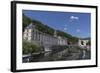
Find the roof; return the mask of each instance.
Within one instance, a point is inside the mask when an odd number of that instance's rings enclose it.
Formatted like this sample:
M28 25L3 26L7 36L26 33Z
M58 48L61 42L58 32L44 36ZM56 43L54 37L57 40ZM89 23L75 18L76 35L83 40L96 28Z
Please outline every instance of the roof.
M35 25L32 23L31 23L25 28L27 29L31 29L35 28Z

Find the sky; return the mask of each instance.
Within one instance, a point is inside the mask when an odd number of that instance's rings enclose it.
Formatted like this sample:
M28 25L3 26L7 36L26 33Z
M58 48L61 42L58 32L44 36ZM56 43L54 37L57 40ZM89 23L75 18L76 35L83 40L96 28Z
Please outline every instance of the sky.
M50 27L55 29L56 30L60 30L70 34L73 36L75 36L81 38L85 38L90 37L91 33L90 35L91 31L90 33L91 27L91 14L89 13L84 13L80 12L82 13L77 12L79 13L73 12L63 12L49 11L42 11L28 10L23 10L24 15L25 15L30 18L33 19L37 20L43 23L44 24L49 26Z

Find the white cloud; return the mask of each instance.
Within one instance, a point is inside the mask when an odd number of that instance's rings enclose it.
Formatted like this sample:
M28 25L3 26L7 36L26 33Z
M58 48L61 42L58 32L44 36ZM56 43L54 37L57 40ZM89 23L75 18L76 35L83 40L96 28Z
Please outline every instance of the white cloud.
M79 17L75 16L70 16L70 20L79 20Z
M76 32L80 32L80 29L76 29Z
M65 26L64 30L66 31L67 29Z

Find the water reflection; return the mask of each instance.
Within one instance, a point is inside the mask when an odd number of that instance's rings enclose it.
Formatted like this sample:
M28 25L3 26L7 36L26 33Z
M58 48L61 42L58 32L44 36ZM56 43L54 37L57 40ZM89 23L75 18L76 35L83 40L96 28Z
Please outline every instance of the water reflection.
M29 57L25 58L23 58L23 61L24 63L29 62L40 62L49 61L53 61L66 60L77 60L90 59L91 55L90 51L83 50L71 51L67 50L69 49L65 49L65 50L57 52L53 51L52 51L41 53L37 55L33 55Z

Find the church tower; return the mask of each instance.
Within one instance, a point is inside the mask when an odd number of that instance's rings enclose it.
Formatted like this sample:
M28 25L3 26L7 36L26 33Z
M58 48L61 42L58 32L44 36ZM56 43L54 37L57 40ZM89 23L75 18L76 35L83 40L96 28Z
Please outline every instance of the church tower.
M57 37L57 31L55 29L54 33L54 37Z

